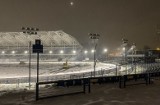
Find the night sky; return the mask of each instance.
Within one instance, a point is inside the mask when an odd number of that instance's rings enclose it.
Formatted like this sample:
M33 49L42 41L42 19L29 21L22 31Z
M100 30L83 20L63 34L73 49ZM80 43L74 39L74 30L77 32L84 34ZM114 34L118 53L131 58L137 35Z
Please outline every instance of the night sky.
M21 26L37 27L43 31L51 31L62 30L67 33L75 37L84 47L89 45L89 40L88 33L97 33L101 35L99 42L99 47L106 47L112 49L119 47L122 43L121 39L124 38L128 39L130 44L136 43L137 48L142 48L146 45L152 47L150 48L155 48L159 46L160 48L160 40L158 40L158 36L157 31L160 25L160 0L0 0L0 31L3 32L21 31Z

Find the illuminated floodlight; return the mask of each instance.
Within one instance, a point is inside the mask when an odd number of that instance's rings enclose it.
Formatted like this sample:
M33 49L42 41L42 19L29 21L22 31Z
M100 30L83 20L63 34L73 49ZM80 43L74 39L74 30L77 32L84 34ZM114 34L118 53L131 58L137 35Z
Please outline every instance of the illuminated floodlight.
M5 54L5 51L0 52L3 54Z
M70 5L73 6L74 4L74 2L70 2Z
M29 53L27 52L29 51L24 51L25 54Z
M62 50L59 52L62 54L65 52Z
M77 53L75 52L77 51L73 50L73 54Z
M15 51L10 52L13 54L15 54Z
M124 46L122 50L125 51L125 47Z
M92 49L91 52L94 53L96 51Z
M108 50L109 49L104 49L104 52L107 52Z
M49 54L52 54L53 52L54 51L49 51Z
M86 50L83 52L86 54L89 52Z
M156 48L156 50L160 50L160 48Z

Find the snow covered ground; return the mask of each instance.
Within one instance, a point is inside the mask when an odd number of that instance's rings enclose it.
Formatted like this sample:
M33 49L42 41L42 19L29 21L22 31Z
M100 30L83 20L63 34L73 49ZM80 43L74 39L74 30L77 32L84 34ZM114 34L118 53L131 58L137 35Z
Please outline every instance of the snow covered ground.
M64 69L62 64L66 62L40 62L40 81L53 81L67 79L74 79L78 78L89 77L93 76L93 62L68 62L68 69ZM0 68L0 90L8 90L9 88L12 89L18 89L22 88L23 89L28 87L29 75L29 67L27 63L25 64L19 64L19 62L13 62L5 63L7 62L2 63L1 61ZM97 62L96 65L96 76L109 76L116 75L116 69L117 71L117 75L132 74L134 74L136 69L136 74L137 73L141 73L143 72L147 69L146 67L158 66L160 64L143 65L136 65L136 68L134 66L132 69L131 65L127 65L116 66L115 64L111 64L107 63ZM34 88L36 79L36 70L37 72L36 62L33 62L31 65L31 83L33 84L31 88Z
M93 76L93 62L69 62L68 65L68 69L64 69L62 64L66 62L40 62L39 73L40 81L49 81L58 80L78 78L89 77ZM0 64L0 83L8 83L6 84L15 83L27 83L29 79L29 68L28 64L20 64L17 62L13 63L7 64ZM111 64L109 64L98 62L96 64L95 73L96 71L96 76L109 75L115 75L115 71L121 69L115 66L117 65ZM35 82L36 80L37 67L36 62L35 62L31 64L31 82Z
M63 69L63 63L66 63L64 62L40 62L40 66L39 70L40 72L40 76L51 76L58 75L73 74L77 74L89 72L93 72L93 62L69 62L68 65L69 69ZM28 64L19 64L18 62L16 63L4 64L0 64L0 78L13 78L28 77L29 69L29 68ZM113 64L99 63L97 63L96 67L96 71L105 70L109 70L114 69L117 67ZM31 75L32 77L36 76L36 63L32 63L31 66Z
M45 99L43 100L35 101L35 92L33 91L28 91L24 90L18 91L12 91L2 96L0 96L0 105L159 105L160 101L159 99L160 95L159 92L160 84L160 80L156 80L153 84L147 86L145 85L139 85L129 86L126 88L122 89L118 88L118 84L117 83L111 84L104 84L100 85L98 84L92 85L91 89L91 93L83 94L76 94L74 95L57 97ZM58 90L54 88L53 88L56 92Z
M111 84L96 85L92 85L92 89L90 94L80 94L68 96L59 97L42 100L36 102L35 99L35 84L33 81L31 84L31 88L32 89L28 90L28 64L23 64L21 65L17 63L12 63L14 64L0 64L0 71L1 79L5 80L9 78L17 78L16 83L3 83L1 80L0 87L0 105L54 105L67 105L65 104L72 105L159 105L160 101L159 102L160 93L159 95L160 81L156 80L154 84L147 86L143 85L135 86L128 87L124 89L119 89L117 83ZM74 74L78 75L90 73L93 69L93 62L76 62L70 63L68 64L70 68L71 69L63 69L63 62L59 63L57 62L53 63L49 62L51 63L40 63L40 76L43 77L45 76L50 77L69 77ZM96 66L96 71L101 75L103 69L104 71L104 75L115 74L116 65L112 64L101 63L99 62ZM140 73L145 69L146 65L137 65L137 72ZM52 93L54 91L59 91L59 88L49 88L53 91L52 92L46 87L47 88L42 87L45 89L46 93ZM36 71L36 63L32 64L32 77L35 77ZM118 71L121 73L125 73L126 67L126 66L120 66L122 67L118 67ZM76 88L78 87L73 87L73 89L67 88L66 87L66 91L70 91L78 89ZM21 82L21 78L25 78L26 76L27 80L26 83L22 81ZM128 71L129 70L131 70L131 66L127 66ZM135 71L133 71L129 73L133 73ZM59 79L64 79L62 78L58 78ZM53 78L53 79L57 79L57 78Z
M68 69L64 69L62 64L66 62L40 62L39 73L40 81L54 81L58 80L78 78L89 77L93 76L93 62L68 62ZM2 63L1 61L0 68L0 89L1 91L6 90L18 89L23 88L23 89L27 87L29 84L28 85L29 77L29 66L26 62L26 64L19 64L19 62L13 62L5 63L7 62ZM109 75L115 75L116 66L117 65L98 62L96 64L96 76ZM32 88L34 88L36 79L37 67L36 62L32 62L31 65L31 78ZM118 67L117 71L119 69Z

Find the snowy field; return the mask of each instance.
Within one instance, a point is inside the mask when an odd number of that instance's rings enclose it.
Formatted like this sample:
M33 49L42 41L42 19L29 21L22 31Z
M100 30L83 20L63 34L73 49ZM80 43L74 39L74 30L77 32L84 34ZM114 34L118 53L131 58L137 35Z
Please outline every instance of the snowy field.
M160 102L158 97L160 97L159 93L158 93L160 85L160 81L155 79L155 83L151 85L145 86L147 85L143 85L128 87L125 89L119 89L118 87L118 83L111 84L95 85L91 85L92 89L90 94L80 94L68 96L59 97L42 100L36 102L35 99L35 82L32 82L31 85L32 86L30 90L28 90L28 64L22 64L16 63L8 64L2 63L4 64L0 64L0 71L1 79L0 77L1 82L0 87L0 105L55 105L67 105L65 104L72 105L159 105ZM81 75L83 76L87 74L91 75L91 73L93 70L93 62L70 62L68 63L69 69L63 69L63 63L66 63L64 62L46 62L48 63L41 62L40 65L40 77L50 77L46 79L66 79L71 78L71 76L77 75ZM126 66L115 67L117 65L98 62L96 66L96 71L97 75L95 76L101 76L102 74L106 76L115 75L115 72L116 68L117 68L118 72L124 72L124 74L127 67L128 71L132 70L130 65ZM155 67L159 67L159 64L151 64L147 65L137 65L136 67L137 73L139 73L143 72L149 68ZM35 78L36 76L36 63L32 63L31 70L31 76ZM45 91L50 93L49 89L53 91L58 92L60 88L56 88L42 87ZM1 80L8 80L8 78L12 79L15 78L19 81L17 81L12 83L2 83L5 82ZM69 90L71 88L66 88L66 91L70 91L80 89L76 87L73 87L73 89ZM26 83L23 83L25 82L20 80L24 78L27 78ZM127 72L130 73L134 73L134 71L130 71L132 72ZM45 78L41 78L41 80L43 79Z
M88 77L93 77L93 62L68 62L68 69L64 69L62 64L66 62L40 62L39 73L40 81L52 81L70 79L74 79ZM0 68L0 90L6 90L23 89L28 87L29 79L29 67L28 63L22 64L21 64L18 62L13 62L5 63L7 62L2 63L1 61ZM158 68L160 67L159 63L146 65L145 64L132 66L134 67L132 68L131 66L133 65L129 65L125 66L126 65L117 66L114 64L98 62L96 64L96 76L108 76L119 75L130 74L134 74L136 69L136 73L142 73L146 71L148 69L150 69L154 67ZM33 89L35 88L36 76L37 71L37 67L36 62L32 62L31 67L31 85ZM117 75L116 73L117 70Z
M80 78L89 77L93 76L93 62L68 62L68 69L64 69L63 66L63 64L67 62L41 62L40 61L39 73L40 81L52 81L69 79L73 79ZM21 64L18 62L13 62L5 63L7 62L2 63L1 61L0 68L0 91L7 90L23 89L28 88L29 84L29 67L28 63ZM97 62L96 65L96 76L104 76L115 75L117 69L118 71L120 68L113 64L104 63L100 62ZM36 76L37 70L37 66L36 62L32 62L31 65L31 88L35 89Z
M93 72L93 62L69 62L68 65L68 69L64 69L62 64L66 62L40 62L39 73L40 77L49 76L59 76L61 75L84 74L88 73ZM13 63L5 64L0 64L0 79L9 78L19 78L28 77L29 73L29 65L27 64L20 64L17 62ZM100 63L100 62L96 64L96 72L101 71L106 71L110 70L110 73L111 71L116 69L116 65L112 64ZM37 67L36 63L35 62L31 64L31 77L36 77Z
M93 62L68 62L68 69L64 69L62 64L66 62L40 62L39 73L40 81L52 81L68 79L73 79L78 78L89 77L93 76ZM28 89L29 83L29 67L28 63L22 64L21 64L18 62L11 62L7 63L5 62L0 64L0 91L3 93L2 91L9 90L15 90ZM96 76L109 75L115 75L116 66L117 65L98 62L97 61L96 68ZM36 75L37 71L37 67L36 62L32 62L31 65L31 89L35 89Z

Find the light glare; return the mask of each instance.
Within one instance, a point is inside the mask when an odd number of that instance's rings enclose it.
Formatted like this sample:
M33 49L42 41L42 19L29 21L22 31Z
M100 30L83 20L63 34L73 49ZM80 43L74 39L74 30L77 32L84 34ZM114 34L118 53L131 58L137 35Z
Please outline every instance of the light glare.
M5 54L5 51L2 51L2 54Z
M50 51L48 52L51 54L54 52Z
M125 51L125 47L124 46L122 50Z
M96 51L92 49L91 52L94 53Z
M29 51L24 51L25 54L29 53L27 52Z
M12 54L15 54L15 51L12 51Z
M89 52L86 50L83 52L86 54Z
M109 49L104 49L104 52L107 52L108 50Z
M73 51L74 55L76 52L74 49Z
M59 52L62 54L65 52L62 50Z

